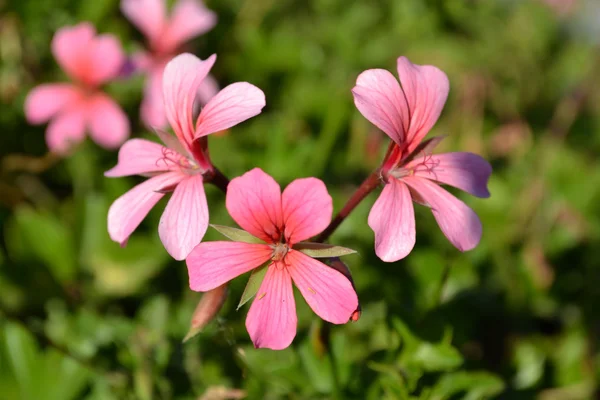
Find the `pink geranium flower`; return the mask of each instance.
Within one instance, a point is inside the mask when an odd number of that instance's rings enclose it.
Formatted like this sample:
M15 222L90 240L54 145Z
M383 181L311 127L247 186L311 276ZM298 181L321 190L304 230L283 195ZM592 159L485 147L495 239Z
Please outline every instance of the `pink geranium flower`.
M167 123L162 98L162 80L164 68L169 60L179 53L178 49L183 43L212 29L216 23L216 14L206 8L200 0L179 0L174 6L170 16L167 16L165 0L121 0L121 9L124 15L146 36L149 50L136 53L133 60L136 68L147 74L141 110L141 119L148 127L163 128ZM208 75L198 89L200 105L206 104L211 97L219 91L216 81Z
M158 132L166 146L147 140L135 139L127 141L119 151L118 165L104 174L109 177L118 177L132 175L143 175L151 177L113 202L108 214L108 230L111 238L123 245L150 210L167 192L173 191L173 195L167 205L159 224L159 234L162 242L171 256L178 260L184 259L203 237L208 225L208 210L203 185L204 179L203 175L213 170L201 138L212 133L227 129L260 113L265 104L265 97L261 90L246 82L233 83L222 90L202 109L194 125L193 110L198 88L216 60L215 54L204 61L186 53L178 56L168 63L164 71L163 88L167 118L177 137Z
M51 120L46 131L46 141L50 150L65 155L73 145L82 141L87 127L93 140L103 147L110 149L118 147L129 135L129 123L126 115L117 103L100 90L100 86L116 77L124 61L124 55L121 47L115 36L107 34L97 35L93 26L89 23L82 23L73 27L61 28L55 35L52 41L52 52L58 63L74 83L43 84L34 88L28 95L25 102L25 116L31 124L40 124Z
M477 216L469 207L437 184L445 184L454 186L478 197L489 197L487 182L491 172L491 165L481 157L471 153L462 152L433 155L429 152L442 138L434 138L427 142L421 143L440 115L449 91L449 83L445 74L436 67L413 65L406 57L400 57L397 62L400 84L389 71L378 69L368 70L359 75L353 91L356 106L365 117L388 135L394 141L380 172L385 186L369 215L368 223L375 233L375 246L377 255L385 262L397 261L409 254L415 244L415 221L412 201L429 207L442 231L454 246L463 251L473 249L479 242L482 232L482 226Z
M330 222L332 211L332 201L323 182L315 178L296 179L282 193L278 184L262 170L256 168L232 180L228 187L225 205L233 219L246 231L265 243L225 242L205 242L198 245L187 258L187 263L191 289L197 291L209 291L242 274L268 263L266 275L257 293L246 319L246 327L256 348L282 349L288 347L295 336L297 321L292 285L292 280L313 311L323 319L332 323L341 324L348 322L358 306L358 299L350 281L341 273L295 249L296 244L322 232Z

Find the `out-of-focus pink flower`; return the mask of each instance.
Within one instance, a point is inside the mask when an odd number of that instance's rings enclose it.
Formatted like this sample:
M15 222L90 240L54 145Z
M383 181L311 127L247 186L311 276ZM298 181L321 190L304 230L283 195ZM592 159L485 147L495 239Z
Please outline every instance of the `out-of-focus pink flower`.
M179 0L175 5L170 15L167 16L165 0L122 0L121 9L124 15L146 36L149 50L138 52L133 59L137 68L147 74L147 78L144 91L144 96L141 107L141 119L148 127L157 128L163 128L167 122L163 104L162 89L162 80L164 67L169 60L178 54L178 49L183 43L212 29L216 23L216 14L206 8L200 0ZM202 105L206 104L219 90L216 81L208 75L198 89L199 100Z
M449 91L449 82L445 74L436 67L414 65L406 57L400 57L396 63L401 83L388 71L379 69L368 70L360 74L353 90L355 105L366 118L383 131L394 141L381 169L381 177L385 184L384 189L369 214L368 223L375 233L375 243L376 253L383 261L392 262L403 258L411 252L415 242L415 221L412 201L429 207L442 231L454 246L463 252L472 249L479 243L482 232L480 220L471 209L444 189L438 184L447 184L458 188L478 197L489 197L487 182L491 173L491 167L487 161L475 154L462 152L432 155L431 150L441 141L440 137L421 142L440 116Z
M579 4L579 0L540 0L543 2L553 10L556 15L561 16L565 16L571 13Z
M288 347L295 336L297 321L292 285L292 280L314 312L326 321L337 324L347 323L358 308L358 299L349 279L339 272L295 249L294 245L322 232L330 222L332 211L332 201L323 182L315 178L296 179L281 194L281 189L274 179L256 167L242 176L232 180L228 187L225 205L233 219L246 231L265 243L225 242L205 242L198 245L190 254L187 261L191 289L197 291L207 291L215 288L242 274L268 263L266 275L257 293L246 319L246 327L256 348L282 349Z
M25 116L31 124L40 124L50 120L46 133L46 139L49 149L60 154L67 154L72 145L82 141L87 127L93 140L103 147L110 149L120 146L129 135L129 123L126 115L116 103L98 88L117 76L125 58L119 42L113 35L105 34L97 35L93 26L85 22L73 27L61 28L55 35L52 41L52 52L58 63L74 83L43 84L34 88L28 95L25 102Z
M117 165L104 174L109 177L136 175L151 176L149 179L130 190L113 203L108 214L108 230L111 238L123 245L155 204L168 192L173 191L173 195L169 201L160 221L159 228L160 238L170 255L178 260L184 259L203 237L208 225L208 210L203 185L203 174L212 171L212 166L202 143L202 138L212 133L227 129L260 113L265 104L264 92L247 82L240 82L229 85L212 98L202 110L194 125L193 110L198 89L216 60L215 54L204 61L184 52L168 63L164 71L163 88L167 118L177 137L157 131L166 146L151 141L140 139L129 140L121 147Z

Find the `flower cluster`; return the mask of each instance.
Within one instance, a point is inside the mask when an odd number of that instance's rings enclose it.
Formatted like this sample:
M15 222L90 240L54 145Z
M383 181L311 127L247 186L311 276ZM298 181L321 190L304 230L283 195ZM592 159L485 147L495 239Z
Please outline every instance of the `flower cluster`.
M114 36L97 34L89 23L59 30L52 43L54 57L74 83L42 85L32 90L25 103L25 114L32 124L51 120L46 133L48 148L66 156L87 130L97 143L109 149L120 147L117 165L104 174L108 177L139 175L149 178L114 201L108 213L108 234L122 246L160 199L172 192L157 229L166 251L176 260L186 260L191 290L212 293L210 300L199 304L197 320L206 323L222 304L226 283L240 275L251 272L240 306L254 297L245 325L255 346L281 350L290 345L296 333L297 320L292 282L315 313L324 320L338 325L359 319L360 305L349 268L337 258L354 252L348 249L323 243L364 197L382 183L383 189L368 216L368 224L375 234L375 254L386 263L406 258L416 244L414 202L430 208L443 234L460 251L472 250L480 241L483 226L474 211L440 186L448 184L478 197L488 197L487 182L492 170L488 162L478 155L463 152L431 154L443 137L424 139L439 118L449 93L449 79L438 67L415 65L403 56L397 60L398 81L388 70L372 69L360 74L352 91L357 109L371 122L391 138L389 148L381 164L357 191L332 222L333 202L323 181L312 177L293 180L283 191L271 176L256 168L229 182L213 164L209 156L207 136L232 127L261 113L266 100L262 90L247 82L234 83L220 90L209 74L217 55L202 60L189 53L177 54L182 43L214 27L216 15L194 0L179 0L168 18L163 0L121 0L122 13L147 37L148 50L136 53L132 58L135 69L148 75L140 115L146 125L153 128L163 144L139 138L129 139L129 122L120 107L101 90L102 85L120 76L126 58ZM212 225L231 241L201 242L209 225L209 211L203 184L212 182L226 193L226 209L241 229ZM167 121L174 134L163 131Z

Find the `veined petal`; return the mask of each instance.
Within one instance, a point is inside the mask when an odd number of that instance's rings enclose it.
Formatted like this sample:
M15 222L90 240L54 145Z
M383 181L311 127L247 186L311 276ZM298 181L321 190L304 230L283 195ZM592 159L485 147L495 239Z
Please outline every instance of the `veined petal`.
M206 8L202 2L198 0L180 0L174 7L169 21L161 39L160 37L159 45L162 50L174 50L186 41L202 34L208 31L214 27L217 21L217 17L215 13Z
M217 241L215 242L204 242L197 245L188 256L186 260L188 271L190 284L190 288L195 291L209 291L229 281L238 276L258 267L270 259L272 254L272 250L267 244L253 244L242 242Z
M356 86L352 89L355 105L362 114L366 118L384 132L399 145L403 145L406 138L406 131L408 128L409 112L405 97L396 78L388 71L381 69L371 69L360 74L357 79Z
M405 166L408 169L414 169L414 176L426 178L456 187L478 197L485 198L490 196L487 186L488 180L492 171L491 165L484 159L480 156L472 153L464 152L455 152L423 156L414 160Z
M326 321L337 324L347 323L354 312L358 307L358 298L350 280L336 270L298 251L290 250L286 256L286 260L290 265L288 269L293 281L298 288L309 305L317 315Z
M111 239L123 245L145 217L151 209L165 195L161 190L168 186L176 185L186 176L178 172L169 172L151 178L136 186L113 202L108 213L108 231Z
M428 65L419 65L413 64L405 57L400 57L397 61L397 67L401 85L407 101L410 112L410 125L407 131L406 141L408 142L408 152L414 150L437 121L445 104L449 90L449 82L445 73L436 67Z
M177 186L160 220L159 227L159 235L163 244L171 256L177 260L182 260L187 257L194 247L200 243L207 229L209 217L207 202L203 186L203 179L201 175L195 175L183 179Z
M80 100L81 96L80 92L74 85L61 83L57 84L44 84L37 86L30 91L26 98L24 108L26 117L29 123L34 124L38 124L46 122L66 107Z
M184 53L174 58L166 65L163 76L163 94L166 117L181 142L185 144L188 149L194 138L194 126L192 120L193 106L194 100L197 94L198 88L212 67L216 59L215 55L210 56L207 60L203 61L193 55L188 53Z
M151 43L159 38L165 26L166 20L165 0L121 0L121 11L130 22L134 25L148 38Z
M63 70L71 77L80 80L84 80L88 71L88 66L85 60L87 56L89 47L96 33L94 26L86 21L72 27L63 27L56 32L53 38L51 46L54 57Z
M125 113L116 102L106 95L102 93L98 93L91 98L88 103L88 118L91 138L102 147L109 149L113 149L118 147L129 137L129 121Z
M409 189L403 182L394 178L390 178L388 182L384 187L382 192L370 211L368 219L368 224L375 234L375 250L378 257L385 262L392 262L397 261L407 256L413 248L415 243L415 223L414 210Z
M283 222L281 202L281 191L279 186L273 178L257 167L239 177L232 179L227 188L226 207L229 213L238 225L251 234L267 242L279 241Z
M67 109L62 110L59 114L52 119L47 128L46 133L46 141L49 149L54 152L65 156L73 146L84 140L85 136L86 108L81 104L70 105Z
M321 180L314 178L304 178L295 180L287 186L282 195L282 203L283 219L285 227L285 235L287 242L293 244L305 240L322 232L330 223L333 209L332 200L325 185Z
M428 203L439 226L443 233L454 246L461 251L467 251L476 247L480 240L482 233L482 226L480 221L474 211L461 201L439 186L430 180L418 177L404 177L403 181L413 189Z
M201 107L204 107L219 91L219 84L213 76L209 74L205 78L202 82L198 89L197 100Z
M165 171L171 169L171 163L165 159L172 151L157 143L142 139L131 139L124 143L119 152L117 165L104 173L105 177L118 177Z
M263 92L255 86L245 82L237 82L226 87L209 100L200 113L196 126L195 139L209 134L227 129L259 114L265 105L265 97Z
M291 277L286 267L276 263L268 267L266 275L248 313L246 320L246 327L256 348L269 348L275 350L280 350L289 346L296 335L297 319Z

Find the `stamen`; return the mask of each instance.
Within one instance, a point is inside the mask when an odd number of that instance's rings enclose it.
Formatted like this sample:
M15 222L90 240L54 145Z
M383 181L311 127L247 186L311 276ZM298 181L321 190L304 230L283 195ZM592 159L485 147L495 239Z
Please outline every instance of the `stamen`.
M257 300L260 300L266 296L266 293L262 293L262 294L258 296Z

